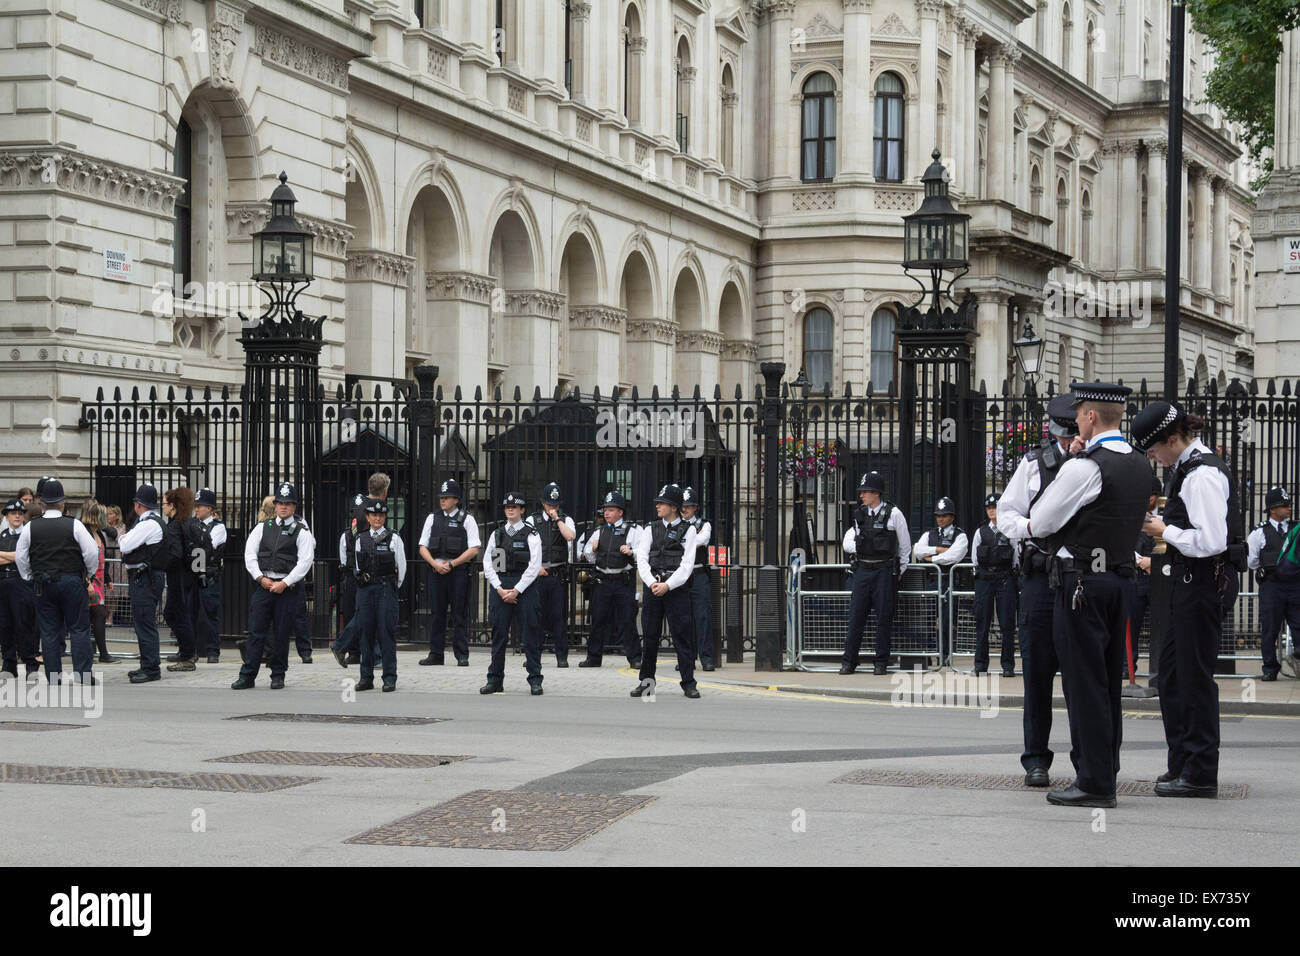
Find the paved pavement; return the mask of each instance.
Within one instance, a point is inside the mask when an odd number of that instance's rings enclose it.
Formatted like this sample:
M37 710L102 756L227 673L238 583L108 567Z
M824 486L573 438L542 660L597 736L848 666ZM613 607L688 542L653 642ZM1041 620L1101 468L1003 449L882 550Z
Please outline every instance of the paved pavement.
M0 820L57 819L38 842L20 841L13 827L0 834L0 864L303 864L753 864L1295 864L1300 861L1300 826L1292 807L1300 775L1300 724L1293 715L1224 715L1221 782L1247 785L1246 799L1180 801L1129 795L1105 813L1048 806L1040 791L955 789L923 774L1018 777L1022 714L1001 703L994 717L974 709L892 705L889 700L769 690L785 683L880 691L890 678L813 674L756 675L750 666L730 665L701 679L701 700L686 700L672 684L670 658L653 704L626 697L636 678L624 667L558 670L545 660L546 696L529 697L520 656L507 658L506 694L480 697L487 655L476 650L470 668L416 666L417 653L401 654L398 694L344 694L343 681L356 679L321 651L310 667L292 660L286 690L270 692L265 671L255 691L229 691L238 663L208 665L146 685L128 686L125 663L106 666L102 717L86 719L79 710L0 707L0 721L53 721L81 727L39 733L0 729L0 758L11 781L21 766L87 767L236 775L220 785L241 785L274 774L315 779L269 793L0 782ZM463 759L424 769L210 762L257 751L435 754ZM1156 715L1135 710L1126 721L1121 782L1152 779L1163 770L1163 733ZM439 717L439 722L413 725L230 720L265 712L381 717ZM416 843L435 830L455 846L385 845L345 842L394 823L387 837ZM906 771L903 787L835 781L866 770ZM1062 777L1068 765L1068 737L1063 709L1052 733ZM489 849L497 833L503 847L568 840L566 849ZM424 810L439 822L403 821Z

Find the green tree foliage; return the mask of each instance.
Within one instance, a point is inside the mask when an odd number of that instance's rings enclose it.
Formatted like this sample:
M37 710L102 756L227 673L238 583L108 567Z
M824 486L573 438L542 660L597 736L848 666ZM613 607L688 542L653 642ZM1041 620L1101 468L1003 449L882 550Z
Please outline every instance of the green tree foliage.
M1264 172L1258 187L1272 169L1271 157L1263 155L1273 147L1275 107L1275 70L1282 48L1282 34L1300 24L1300 0L1186 0L1192 27L1204 36L1214 51L1216 64L1207 77L1206 100L1220 108L1226 120L1239 126L1251 157Z

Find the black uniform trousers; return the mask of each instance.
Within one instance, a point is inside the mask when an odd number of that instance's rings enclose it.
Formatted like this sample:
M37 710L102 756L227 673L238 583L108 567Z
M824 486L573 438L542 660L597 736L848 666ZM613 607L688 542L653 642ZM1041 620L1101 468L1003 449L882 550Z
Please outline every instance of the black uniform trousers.
M430 653L437 661L444 657L449 609L451 614L452 642L453 652L457 660L468 659L468 593L469 583L468 566L464 564L453 568L446 574L440 574L431 568L429 586L431 618L430 633Z
M164 620L177 642L177 652L182 660L189 660L197 657L194 622L197 605L196 588L193 575L185 566L166 571L166 598L164 608Z
M1140 638L1150 602L1150 575L1137 571L1132 579L1124 579L1129 598L1128 620L1132 646L1132 654L1135 670L1140 656ZM1127 667L1127 652L1126 650L1125 662Z
M1121 667L1124 654L1128 604L1122 579L1112 572L1081 575L1074 571L1062 574L1061 585L1055 589L1053 620L1056 651L1060 664L1072 744L1071 757L1076 773L1076 785L1086 793L1107 796L1115 794L1122 733L1121 708ZM1077 609L1072 605L1076 587L1082 576L1084 593Z
M1018 598L1015 573L1008 571L978 571L975 579L973 611L976 629L976 643L973 666L976 671L987 671L989 663L989 631L996 611L1001 637L1001 665L1003 670L1015 670L1016 621Z
M487 676L490 683L501 684L504 678L504 666L505 654L509 641L511 625L517 613L520 621L521 639L525 657L525 666L529 685L540 685L543 681L541 670L541 632L539 618L539 598L535 582L519 595L516 604L507 603L493 589L489 598L489 616L492 629L492 641L491 660ZM508 590L514 588L521 578L521 574L502 574L500 578L500 586Z
M1300 582L1283 582L1269 577L1259 584L1259 617L1261 629L1262 669L1266 676L1279 674L1280 664L1277 654L1277 644L1281 628L1284 624L1290 628L1293 642L1300 643Z
M78 574L65 574L56 576L42 584L36 600L36 611L40 625L42 652L47 679L52 683L60 679L65 634L70 642L73 670L80 675L90 675L94 658L89 616L89 599L85 580Z
M145 567L128 570L128 587L133 625L139 649L140 671L148 675L161 675L161 653L157 619L157 606L162 597L166 579L165 573Z
M380 649L383 682L388 683L396 682L397 668L395 634L398 616L398 591L395 578L373 582L368 585L358 585L356 592L356 610L357 628L360 635L360 680L372 680L375 658L374 650L377 645Z
M648 586L644 586L642 592L642 657L639 676L642 680L655 678L659 643L664 619L667 619L677 658L682 690L695 688L694 665L696 653L688 582L677 588L669 591L661 597L655 596Z
M710 572L708 568L700 568L692 572L689 584L691 607L697 656L701 664L711 666L715 665L715 657L712 612L712 602Z
M195 576L194 585L196 598L194 623L196 648L196 656L219 656L221 651L220 621L222 606L222 585L219 571L211 576Z
M280 594L274 594L255 582L249 610L249 629L250 635L240 676L251 680L257 677L264 654L269 649L269 664L272 678L283 678L287 670L289 640L294 629L300 601L299 591L304 587L302 581Z
M1212 565L1207 561L1191 565L1177 564L1172 567L1172 600L1168 629L1169 640L1162 646L1158 659L1157 685L1168 750L1168 771L1198 785L1217 785L1220 736L1218 686L1213 676L1222 631L1220 596Z
M868 615L874 609L877 618L875 647L875 664L888 664L893 618L896 604L897 582L894 575L895 561L881 567L873 568L859 562L853 571L852 577L848 627L845 650L842 661L845 666L856 667Z
M598 570L592 571L593 587L591 602L591 627L588 642L588 660L598 663L602 661L607 636L612 635L622 646L629 665L643 657L636 633L636 601L632 568L625 573L608 575Z
M312 654L311 631L309 621L307 600L308 584L306 578L294 588L297 598L297 604L294 617L294 636L297 651L301 659L310 659Z
M1049 769L1054 758L1050 743L1054 681L1059 665L1054 640L1054 597L1049 587L1047 572L1023 570L1022 574L1019 613L1019 633L1024 689L1023 730L1025 748L1020 759L1026 771L1036 768Z
M538 576L529 590L537 589L542 646L553 642L557 661L566 661L568 656L567 616L568 604L568 569L564 566L543 569L548 573Z
M17 663L21 658L29 673L37 668L36 658L40 649L40 641L35 616L35 604L31 584L22 580L15 568L0 580L0 656L3 660L3 670L17 676Z

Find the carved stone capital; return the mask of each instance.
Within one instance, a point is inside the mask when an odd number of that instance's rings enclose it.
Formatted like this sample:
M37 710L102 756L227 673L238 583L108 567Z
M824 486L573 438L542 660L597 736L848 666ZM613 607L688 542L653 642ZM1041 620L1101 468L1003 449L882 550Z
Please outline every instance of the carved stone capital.
M571 329L602 331L622 335L627 323L627 310L610 306L594 305L571 307L569 311L569 323Z
M769 21L792 18L795 10L795 0L767 0L760 12L760 16L765 20Z
M732 339L723 341L721 349L721 359L725 361L743 361L756 362L758 358L758 346L754 340L744 339Z
M629 318L627 322L627 333L630 341L665 344L671 346L675 344L677 333L677 327L674 323L661 319L635 319Z
M677 350L682 351L691 351L702 352L717 355L721 350L723 338L720 333L704 330L689 330L679 332L677 336Z
M559 319L567 299L566 295L540 290L520 290L505 292L505 313L513 315L540 318L554 321Z
M427 299L438 300L460 300L482 305L491 305L493 291L498 285L493 277L464 271L449 271L445 272L426 272L424 281Z
M915 4L918 15L921 19L931 18L936 19L943 11L945 7L943 0L916 0Z
M842 9L845 14L870 13L872 6L872 0L842 0Z
M347 258L347 280L373 281L401 287L406 285L415 264L414 258L380 250L362 249L350 253Z

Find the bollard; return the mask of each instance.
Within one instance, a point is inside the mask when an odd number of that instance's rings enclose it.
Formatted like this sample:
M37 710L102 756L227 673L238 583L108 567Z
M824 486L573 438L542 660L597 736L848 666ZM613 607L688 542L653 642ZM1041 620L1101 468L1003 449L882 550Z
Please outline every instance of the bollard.
M743 663L744 645L744 573L742 568L733 566L728 569L728 578L726 608L726 655L728 663Z
M758 570L758 592L757 597L758 613L756 633L755 671L782 671L784 662L782 651L782 630L786 609L782 569L771 565L765 565Z

